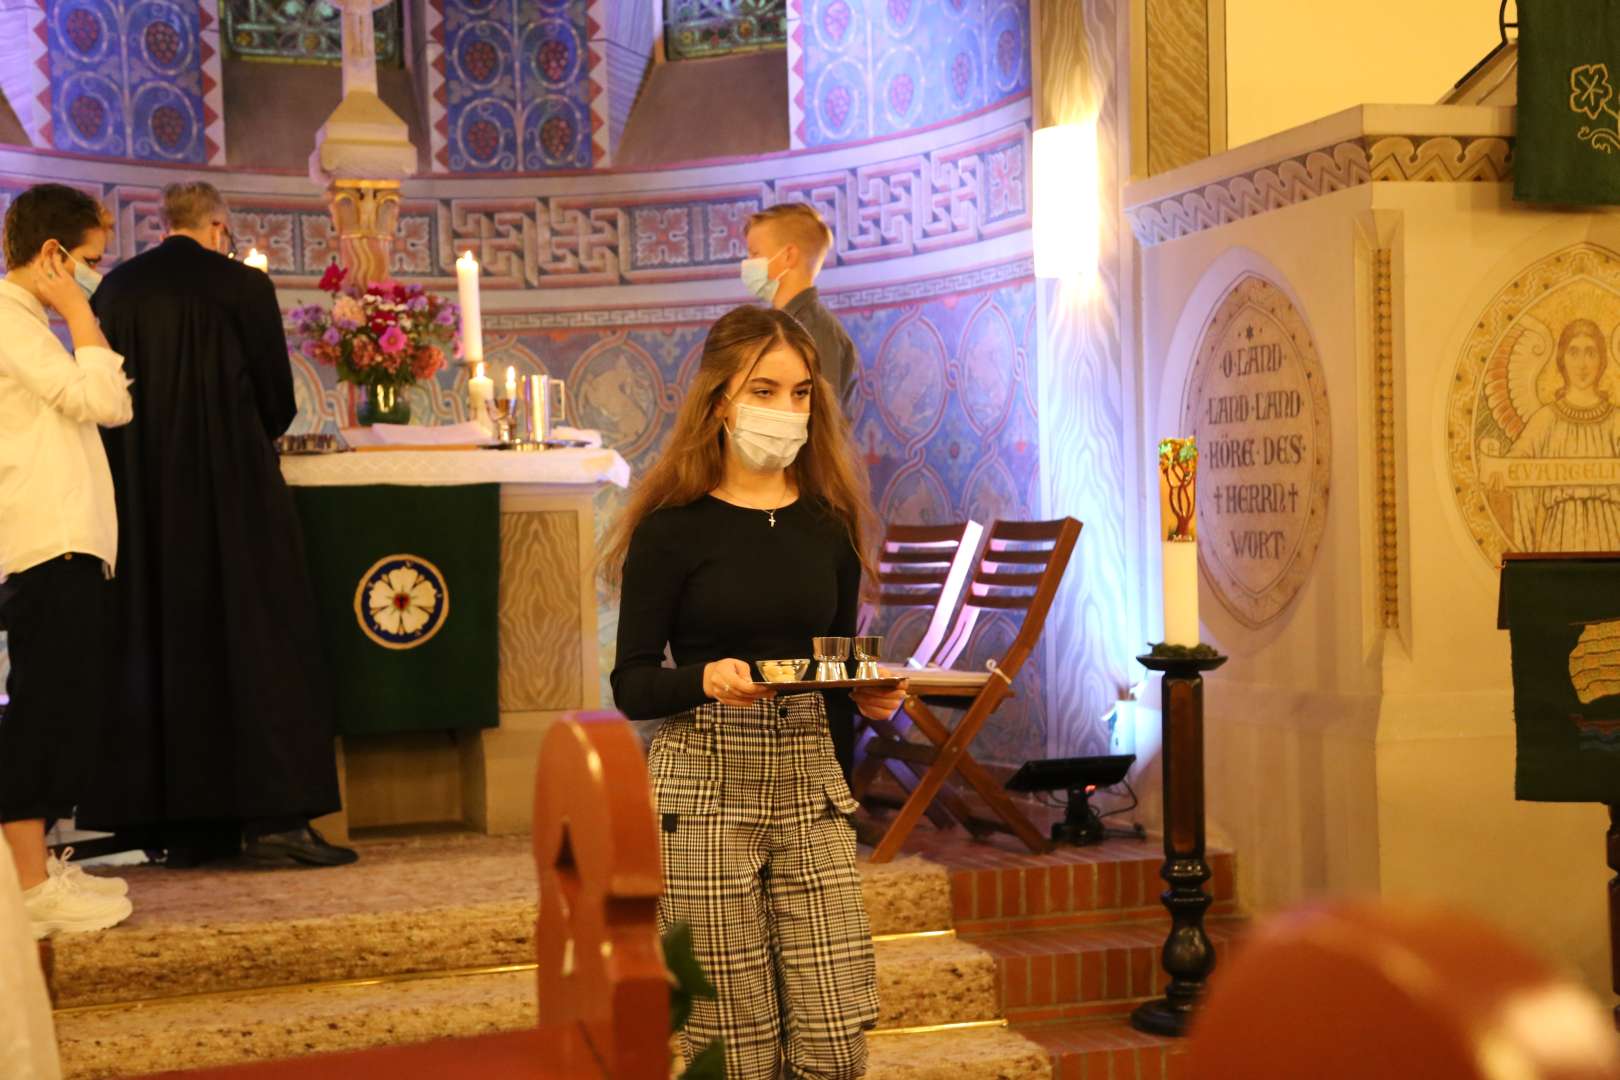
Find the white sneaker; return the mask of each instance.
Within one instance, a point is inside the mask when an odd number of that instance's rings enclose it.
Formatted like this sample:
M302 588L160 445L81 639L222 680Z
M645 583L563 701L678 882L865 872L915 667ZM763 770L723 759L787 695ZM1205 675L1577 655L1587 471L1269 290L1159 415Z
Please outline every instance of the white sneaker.
M24 905L30 918L35 939L42 939L59 932L86 932L107 929L123 921L132 913L132 906L127 897L104 895L76 888L62 876L52 877L23 893Z
M47 858L47 872L50 877L62 877L66 882L79 890L105 896L126 896L129 889L126 881L120 878L92 875L71 862L74 849L67 846L59 857L52 855Z

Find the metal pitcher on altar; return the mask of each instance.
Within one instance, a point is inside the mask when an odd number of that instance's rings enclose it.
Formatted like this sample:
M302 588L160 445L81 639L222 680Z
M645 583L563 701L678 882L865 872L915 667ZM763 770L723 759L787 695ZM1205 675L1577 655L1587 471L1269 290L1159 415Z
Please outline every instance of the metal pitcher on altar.
M523 439L527 442L542 444L552 439L554 427L567 419L567 396L565 380L542 374L524 376L522 392L523 402Z

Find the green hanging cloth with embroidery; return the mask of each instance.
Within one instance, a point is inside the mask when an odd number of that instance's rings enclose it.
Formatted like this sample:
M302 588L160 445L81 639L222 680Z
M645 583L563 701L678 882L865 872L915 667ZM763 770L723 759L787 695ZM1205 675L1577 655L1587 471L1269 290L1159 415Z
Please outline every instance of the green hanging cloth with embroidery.
M1514 153L1515 199L1528 202L1570 204L1620 204L1620 0L1519 0L1517 132Z
M322 641L334 685L340 735L376 734L492 727L498 725L498 592L501 555L499 485L440 486L294 487L293 492L301 518Z

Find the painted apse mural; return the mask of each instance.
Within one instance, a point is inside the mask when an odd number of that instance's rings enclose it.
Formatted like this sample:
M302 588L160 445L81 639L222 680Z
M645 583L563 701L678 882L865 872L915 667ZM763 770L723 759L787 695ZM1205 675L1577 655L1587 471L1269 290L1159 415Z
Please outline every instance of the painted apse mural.
M794 148L823 146L896 134L953 120L1027 93L1030 89L1029 0L788 0L790 123Z
M807 80L833 68L860 80L859 93L899 101L897 73L853 63L875 43L924 64L912 72L914 100L880 118L869 112L838 129L814 125L814 142L880 138L944 123L926 152L884 152L881 144L781 158L742 181L736 167L681 171L680 185L536 186L406 198L394 258L395 275L452 292L454 256L471 247L485 268L485 290L529 292L535 304L485 304L488 362L567 379L577 422L595 428L638 469L661 450L708 324L733 302L715 303L713 281L734 282L748 214L778 201L811 200L837 236L825 296L851 333L863 363L849 408L883 519L900 522L1039 517L1042 509L1036 290L1023 237L1029 229L1029 12L1027 2L890 0L886 5L843 6L806 5L823 24L848 19L849 38L785 54ZM595 40L602 9L584 0L430 0L426 30L435 171L485 172L591 168L607 161ZM232 199L236 237L265 251L288 308L304 301L337 244L319 196L289 180L245 195L222 173L214 178ZM1037 650L1012 701L976 744L981 760L1015 764L1049 750L1044 656ZM169 178L138 170L110 178L102 171L57 173L100 194L118 219L117 249L126 254L158 243L157 186ZM347 422L349 399L327 370L297 356L298 431L331 430ZM453 369L412 394L417 421L452 421L463 415L465 370ZM0 203L53 170L46 161L15 151L0 168ZM983 620L964 663L980 664L1004 652L1015 629L1007 619ZM612 663L617 600L600 594L603 673ZM130 25L131 0L52 0L52 6L100 4ZM615 286L660 287L656 303L611 300ZM600 496L604 526L624 497L615 489ZM910 626L891 626L902 654ZM589 303L570 302L572 289L590 289ZM203 63L202 39L193 37L190 56ZM199 163L217 151L204 140Z
M48 129L36 133L41 142L57 149L98 156L183 164L224 164L217 0L43 0L33 62L42 77L37 100L50 119Z
M1453 486L1470 533L1493 569L1504 552L1620 551L1620 295L1620 253L1587 242L1555 253L1526 268L1502 289L1480 315L1459 357L1448 410L1448 439Z

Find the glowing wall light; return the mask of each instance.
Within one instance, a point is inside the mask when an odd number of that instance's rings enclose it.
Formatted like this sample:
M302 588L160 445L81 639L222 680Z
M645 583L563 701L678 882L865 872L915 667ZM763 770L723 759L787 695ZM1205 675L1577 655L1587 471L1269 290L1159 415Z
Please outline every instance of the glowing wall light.
M1095 120L1037 129L1033 138L1033 222L1034 270L1037 277L1095 282L1100 254L1101 203L1097 133Z

